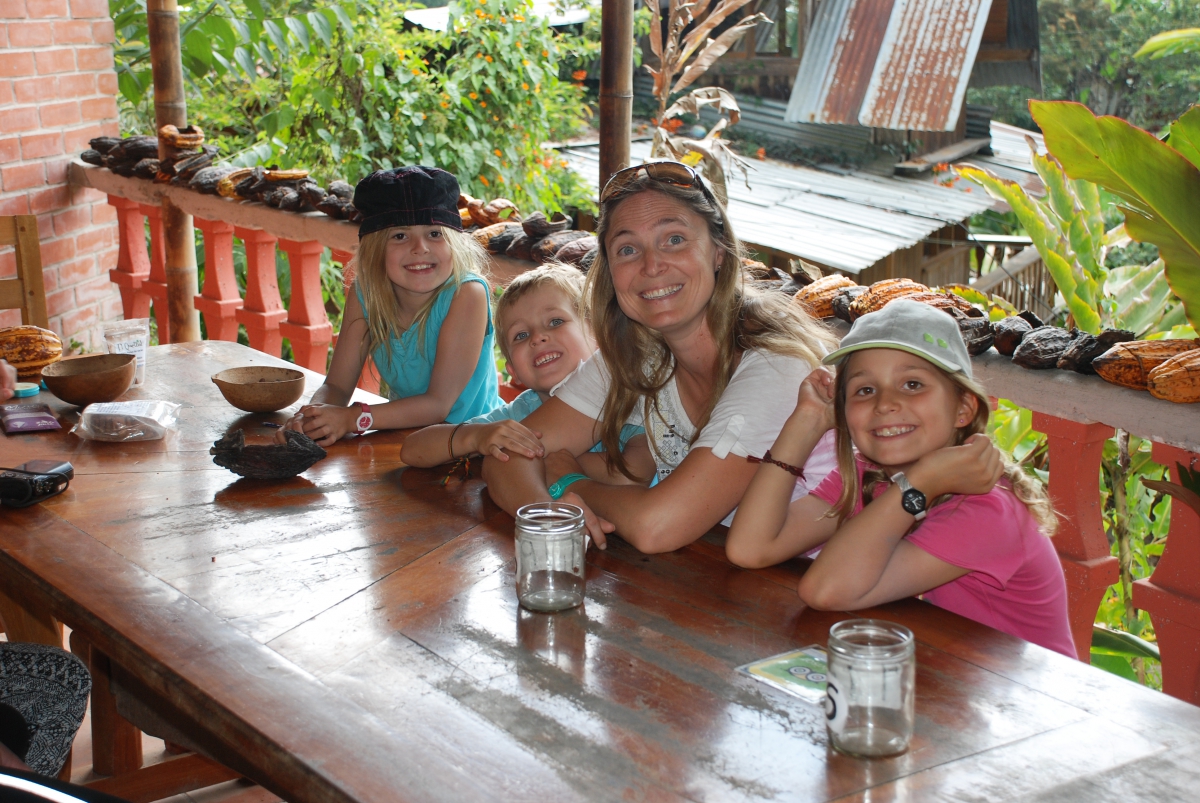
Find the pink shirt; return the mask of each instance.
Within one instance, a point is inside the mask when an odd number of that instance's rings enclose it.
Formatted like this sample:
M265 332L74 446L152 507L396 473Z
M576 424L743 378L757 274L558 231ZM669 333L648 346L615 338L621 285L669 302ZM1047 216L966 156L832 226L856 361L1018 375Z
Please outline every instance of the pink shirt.
M958 495L930 510L924 520L904 538L939 560L968 570L968 574L924 593L922 598L942 608L1068 656L1077 657L1069 625L1065 582L1060 561L1049 538L1041 533L1031 513L1006 485L999 484L985 495ZM843 490L841 474L835 469L811 494L833 506ZM860 459L857 466L860 482L867 464ZM886 490L887 484L880 484L878 494ZM855 516L862 508L860 501L854 511Z

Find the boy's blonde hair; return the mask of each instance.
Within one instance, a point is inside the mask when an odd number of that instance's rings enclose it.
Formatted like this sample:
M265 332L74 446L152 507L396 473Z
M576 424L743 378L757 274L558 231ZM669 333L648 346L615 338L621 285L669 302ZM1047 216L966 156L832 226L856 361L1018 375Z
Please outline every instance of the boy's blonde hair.
M391 336L399 337L406 329L400 325L397 303L392 284L386 273L385 260L388 239L395 230L395 227L363 235L353 259L346 265L344 280L348 292L355 283L361 294L368 330L364 343L364 355L372 354L382 344L391 359ZM458 287L472 273L487 279L487 254L473 237L448 227L440 227L450 248L452 271L444 286ZM440 294L441 289L431 295L415 316L411 326L417 329L419 344L423 342L430 310Z
M860 490L854 453L845 414L848 359L839 367L835 385L835 425L838 466L843 482L841 495L828 515L837 518L840 524L851 516L857 500L861 499L864 506L874 499L875 490L881 482L890 482L890 478L881 469L866 470ZM1057 529L1058 522L1044 485L1002 453L1003 477L1007 479L1013 493L1029 510L1044 535L1053 536ZM978 404L974 418L965 426L957 428L954 445L960 445L975 434L986 433L990 414L990 401L983 387L962 373L946 371L930 363L953 383L961 396L970 394L975 397ZM931 501L930 508L949 499L950 494Z
M502 353L506 360L512 359L505 334L512 309L521 298L544 287L553 287L569 300L571 308L581 323L584 323L583 302L584 278L578 269L560 262L550 261L537 268L528 271L516 277L503 292L496 304L494 313L497 338Z

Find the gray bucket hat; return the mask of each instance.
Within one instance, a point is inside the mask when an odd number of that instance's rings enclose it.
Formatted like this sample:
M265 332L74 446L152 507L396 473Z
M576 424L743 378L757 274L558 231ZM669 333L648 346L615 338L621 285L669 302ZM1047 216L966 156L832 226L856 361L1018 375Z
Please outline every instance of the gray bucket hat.
M881 309L858 318L853 324L849 333L842 339L840 347L825 357L822 363L829 365L840 363L851 353L865 349L884 348L901 350L924 358L946 371L972 377L971 361L956 321L944 311L923 303L902 298L891 302Z

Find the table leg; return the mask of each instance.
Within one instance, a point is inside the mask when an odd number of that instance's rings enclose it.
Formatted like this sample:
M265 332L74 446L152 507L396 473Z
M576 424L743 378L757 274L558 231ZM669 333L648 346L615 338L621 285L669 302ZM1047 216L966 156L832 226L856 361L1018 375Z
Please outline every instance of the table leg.
M63 647L63 624L49 614L39 611L31 611L18 600L0 590L0 620L10 641L44 644L59 647Z
M98 650L77 633L72 632L72 651L88 662L92 677L92 689L91 708L93 744L93 770L99 775L114 776L132 772L141 768L143 761L141 731L121 716L116 709L116 701L110 687L111 669L109 658Z

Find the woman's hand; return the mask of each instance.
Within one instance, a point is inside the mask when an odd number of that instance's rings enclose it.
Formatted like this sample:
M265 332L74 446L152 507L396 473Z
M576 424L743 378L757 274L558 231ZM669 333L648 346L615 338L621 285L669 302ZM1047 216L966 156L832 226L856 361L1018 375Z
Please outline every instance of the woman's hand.
M1003 464L1000 452L985 433L971 436L962 446L945 447L924 456L907 473L910 483L930 500L945 494L987 494L1003 475Z
M304 433L322 447L330 446L347 434L354 431L359 411L357 407L345 407L327 404L305 405L284 427Z
M477 453L487 456L491 456L506 463L509 459L508 451L529 458L543 457L544 451L540 439L541 433L533 431L514 420L504 420L478 428L476 435L463 453Z
M569 491L561 497L560 501L580 507L583 511L585 519L585 525L589 535L598 548L602 550L606 549L606 534L614 531L616 527L612 523L596 515L578 494Z
M834 407L835 387L835 377L833 372L823 367L816 367L800 385L796 410L794 415L804 416L808 421L818 423L821 433L835 427Z
M15 387L18 378L16 369L4 360L0 358L0 402L12 398L15 394Z
M574 456L569 451L561 450L545 456L545 477L547 485L551 485L564 476L575 473L586 474Z

